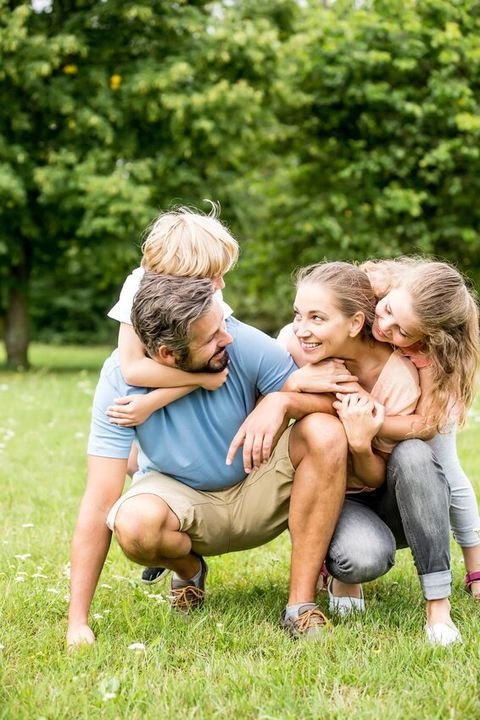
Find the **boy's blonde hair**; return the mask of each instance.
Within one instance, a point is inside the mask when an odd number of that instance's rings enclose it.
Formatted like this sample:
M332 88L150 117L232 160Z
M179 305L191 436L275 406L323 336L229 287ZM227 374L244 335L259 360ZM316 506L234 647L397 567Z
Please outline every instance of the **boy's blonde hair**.
M218 219L218 206L212 202L212 208L209 214L205 215L186 207L181 207L161 214L147 231L148 235L142 245L142 267L147 271L152 271L160 274L187 277L202 277L213 278L222 276L234 266L238 258L239 249L238 244L227 229Z
M416 257L370 263L365 269L370 272L374 267L387 271L391 280L391 287L401 287L409 293L413 310L419 322L419 330L422 335L421 350L431 362L433 377L432 398L433 414L437 423L440 427L448 421L448 415L455 403L459 413L459 422L463 423L474 397L480 350L479 345L479 313L477 295L469 287L461 273L447 263Z

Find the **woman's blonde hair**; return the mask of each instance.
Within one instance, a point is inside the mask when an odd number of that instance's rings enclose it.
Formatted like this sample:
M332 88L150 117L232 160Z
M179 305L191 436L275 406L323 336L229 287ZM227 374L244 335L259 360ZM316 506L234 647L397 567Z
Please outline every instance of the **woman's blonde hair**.
M147 271L152 271L161 274L185 277L202 277L213 278L222 276L234 266L238 258L239 248L237 242L218 218L220 208L211 201L212 208L209 214L205 215L186 207L180 207L168 212L162 213L147 230L148 234L142 246L142 267Z
M391 287L402 287L409 293L413 311L417 318L419 332L424 336L421 345L421 350L431 362L433 374L432 401L436 423L441 427L448 421L453 405L459 410L459 422L464 424L467 412L474 398L476 379L480 356L479 341L479 313L476 293L468 285L461 273L447 263L407 257L392 261L385 261L384 269L390 274ZM378 269L384 264L380 261L372 264Z
M305 283L320 283L324 285L334 294L337 307L346 317L351 317L358 312L362 312L365 316L365 321L360 336L364 339L369 340L373 339L372 332L372 327L375 316L376 299L367 276L360 267L352 263L339 261L330 262L325 261L299 269L296 275L296 288Z

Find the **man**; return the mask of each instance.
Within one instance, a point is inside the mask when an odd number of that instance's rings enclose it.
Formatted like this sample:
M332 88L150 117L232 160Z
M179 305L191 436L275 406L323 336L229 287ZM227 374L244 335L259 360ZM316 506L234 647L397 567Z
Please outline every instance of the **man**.
M133 324L149 355L158 362L193 372L222 371L228 362L229 375L224 385L212 393L199 388L158 411L135 429L113 425L104 413L116 396L149 391L127 386L121 375L116 352L106 361L96 391L89 445L88 478L72 543L71 590L67 644L95 641L88 623L88 612L110 543L112 530L127 557L140 564L162 566L172 570L172 606L183 613L200 606L204 601L207 566L203 556L250 548L266 543L289 526L292 542L291 573L288 605L282 614L281 625L293 636L320 636L326 620L315 604L316 584L342 504L345 490L347 443L341 423L331 414L331 401L324 396L302 393L279 392L295 366L289 356L270 337L230 317L224 322L222 309L213 297L214 289L210 280L176 278L147 273L136 296L132 316ZM122 497L128 454L134 438L139 444L139 473L133 486ZM299 421L281 432L291 418ZM236 451L243 444L243 458Z

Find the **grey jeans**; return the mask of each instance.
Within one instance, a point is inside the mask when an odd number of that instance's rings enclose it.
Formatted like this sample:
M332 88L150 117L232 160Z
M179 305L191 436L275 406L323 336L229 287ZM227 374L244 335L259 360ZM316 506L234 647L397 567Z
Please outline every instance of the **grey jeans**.
M326 562L329 572L336 578L347 583L367 582L384 574L394 565L396 548L409 547L412 553L425 599L430 600L449 597L451 590L449 508L450 500L449 487L441 467L429 446L420 440L409 440L398 444L389 459L385 484L373 492L347 496L343 509L330 546Z

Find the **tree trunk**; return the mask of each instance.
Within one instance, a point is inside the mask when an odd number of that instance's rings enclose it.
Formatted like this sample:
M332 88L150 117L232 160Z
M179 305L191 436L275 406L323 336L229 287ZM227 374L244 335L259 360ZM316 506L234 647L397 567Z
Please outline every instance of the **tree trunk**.
M21 369L28 369L29 365L28 356L29 334L28 304L25 288L20 285L19 286L10 288L5 323L5 343L7 358L7 366L12 369L16 370Z
M10 269L7 306L5 321L5 344L8 368L16 370L29 368L28 354L29 338L28 284L31 272L31 251L30 244L27 238L23 237L18 241L16 261Z

